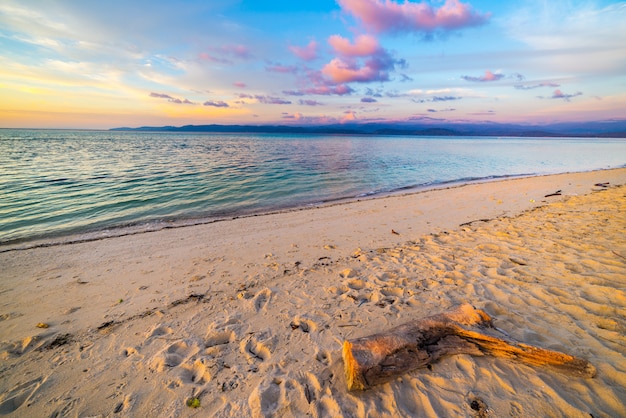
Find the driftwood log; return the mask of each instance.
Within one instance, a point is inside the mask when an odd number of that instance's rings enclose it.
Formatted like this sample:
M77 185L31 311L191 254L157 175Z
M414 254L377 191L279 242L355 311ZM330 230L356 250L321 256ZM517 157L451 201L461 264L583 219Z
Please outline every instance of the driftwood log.
M548 350L488 335L484 332L493 332L494 328L488 314L466 303L452 310L398 326L386 332L344 342L343 347L344 369L349 390L362 390L386 381L412 370L427 366L445 356L457 354L484 355L515 359L534 366L549 366L562 371L585 377L593 377L596 373L595 367L585 360L562 353Z

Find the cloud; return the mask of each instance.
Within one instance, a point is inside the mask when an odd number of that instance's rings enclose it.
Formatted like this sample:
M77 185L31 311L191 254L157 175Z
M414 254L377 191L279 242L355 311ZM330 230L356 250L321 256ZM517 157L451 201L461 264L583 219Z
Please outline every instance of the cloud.
M294 66L287 66L279 64L274 64L276 65L267 66L265 67L266 71L270 72L283 73L289 73L294 74L298 72L298 68Z
M379 81L389 81L390 73L398 67L406 67L406 60L396 59L386 50L380 46L378 40L370 35L359 35L352 41L339 35L333 35L329 37L328 42L335 56L319 70L314 70L309 68L277 65L266 67L267 71L298 74L299 78L297 83L300 87L296 89L282 91L283 93L292 96L315 95L346 95L355 92L347 83L358 82L364 83Z
M348 110L344 112L344 116L345 115L341 120L340 123L357 120L356 112L352 110Z
M454 108L447 108L439 110L431 108L427 109L427 112L433 113L444 112L452 112L457 110Z
M223 101L206 101L202 104L205 106L222 107L222 108L229 107L228 103L227 103Z
M316 59L318 55L318 45L316 41L312 40L305 47L293 46L289 46L290 51L295 55L301 59L305 61L311 61Z
M487 111L482 111L471 113L467 113L468 115L477 116L492 116L496 114L497 113L493 110L485 110Z
M319 106L324 105L324 104L315 100L308 99L306 100L302 100L303 99L299 100L299 102L300 105L313 106Z
M381 47L376 39L369 35L362 35L357 37L353 44L347 39L337 35L332 35L328 41L334 51L338 56L332 60L322 68L321 73L335 83L388 81L390 72L395 70L395 66L406 66L405 60L397 60L392 57L390 53ZM364 59L363 63L360 59Z
M268 104L273 104L284 105L293 103L291 101L276 97L268 96L255 96L261 103Z
M375 54L380 49L378 41L372 35L359 35L352 44L349 39L344 38L338 35L333 35L329 37L328 42L335 52L343 56L360 57L366 57Z
M552 87L556 88L561 86L559 84L550 82L544 82L542 83L535 84L529 85L514 85L514 88L520 90L530 90L543 87Z
M239 88L243 88L247 87L246 83L239 81L238 82L234 82L233 85L234 86Z
M359 100L363 103L375 103L378 101L374 98L370 97L364 97Z
M466 76L468 75L461 76L461 78L467 81L474 82L488 82L497 81L505 77L505 75L500 73L494 73L488 70L487 70L483 76L476 77L474 76Z
M461 98L462 97L448 96L435 96L430 100L433 102L439 102L456 100L460 100Z
M555 89L551 97L547 97L548 99L563 99L563 100L568 102L574 97L579 96L583 94L582 92L578 92L573 94L567 94L563 92L559 89ZM538 97L543 98L541 99L546 98L546 97L540 96Z
M458 0L446 0L443 5L437 8L425 2L418 3L405 1L401 4L391 0L337 0L342 9L360 20L367 30L379 33L385 32L390 33L408 32L431 33L439 30L450 31L484 24L490 19L490 14L481 14L473 10L470 5L463 3Z
M157 98L167 99L168 101L169 102L177 104L197 104L186 99L187 98L183 99L176 98L166 94L151 92L149 95L150 97Z
M281 118L287 121L291 121L299 125L305 125L303 124L314 125L318 125L340 123L344 120L339 118L331 116L326 115L306 116L301 113L297 112L293 113L283 112Z
M292 103L291 101L276 97L269 96L263 95L253 95L242 93L236 96L242 99L255 99L261 103L266 104L276 104L283 105Z
M382 90L380 89L373 90L369 88L365 89L365 95L372 97L383 97L382 92Z
M229 45L225 45L220 47L214 47L208 48L209 52L203 52L198 55L200 59L212 62L228 64L232 64L234 62L229 58L248 59L253 58L247 46L240 44L233 44Z
M442 102L458 100L462 99L462 97L452 96L432 96L434 97L423 99L411 99L416 103L437 102Z
M172 96L165 94L158 93L152 92L151 92L149 96L151 97L158 98L173 99Z
M353 93L354 91L352 88L345 84L340 84L336 85L322 85L306 88L295 90L284 90L283 93L284 94L292 96L317 95L345 95Z

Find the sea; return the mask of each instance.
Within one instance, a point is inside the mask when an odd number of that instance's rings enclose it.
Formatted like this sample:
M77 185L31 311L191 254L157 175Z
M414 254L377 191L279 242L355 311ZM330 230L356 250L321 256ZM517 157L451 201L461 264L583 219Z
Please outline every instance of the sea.
M128 131L36 130L0 129L0 249L22 245L42 245L95 239L210 222L285 210L298 209L332 203L474 182L481 182L514 177L626 167L626 139L580 138L526 138L276 134L136 132Z

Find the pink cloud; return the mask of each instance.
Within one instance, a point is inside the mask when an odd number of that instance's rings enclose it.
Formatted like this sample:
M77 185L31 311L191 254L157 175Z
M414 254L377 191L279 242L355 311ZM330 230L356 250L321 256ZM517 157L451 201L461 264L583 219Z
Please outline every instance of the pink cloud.
M329 77L332 81L337 83L356 82L365 82L379 80L385 80L389 78L385 75L379 73L373 68L369 66L358 67L355 63L346 62L339 58L336 58L322 68L322 73Z
M337 54L344 56L357 57L363 57L373 55L379 51L379 43L372 35L361 35L357 37L354 43L351 43L349 39L344 38L338 35L332 35L328 40L328 42Z
M318 45L316 41L312 40L305 47L293 46L289 46L290 51L295 55L305 61L311 61L317 59L318 49Z
M298 68L294 66L287 66L279 64L275 64L277 65L268 66L264 69L269 72L284 73L288 73L295 74L298 70Z
M238 82L234 82L233 85L234 86L239 88L243 88L247 87L246 83L239 81Z
M384 49L379 49L376 53L372 55L362 64L351 58L335 58L321 69L322 74L328 77L335 83L360 82L385 81L389 81L389 72L395 69L396 64L404 65L404 61L393 59Z
M219 63L230 64L232 64L232 61L228 60L229 59L220 58L205 52L203 52L199 54L199 58L202 60Z
M487 70L483 76L476 77L474 76L461 76L461 78L467 81L474 82L487 82L496 81L501 79L505 77L505 75L500 73L494 73L488 70Z
M237 57L246 59L251 57L250 51L249 50L246 46L239 44L237 45L231 45L222 47L221 50L229 54Z
M425 2L417 3L406 1L400 4L390 0L337 0L343 9L360 20L367 29L377 32L431 32L437 30L452 30L484 24L489 18L491 14L481 14L473 10L470 5L462 3L458 0L446 0L442 6L437 8Z
M228 64L232 64L231 60L224 57L229 57L243 59L248 59L253 58L249 50L245 45L237 44L233 44L231 45L227 45L215 48L208 48L211 53L203 52L198 55L200 59L208 61Z
M356 112L351 110L347 110L349 111L345 111L344 114L345 115L341 120L342 124L344 122L353 121L357 119Z
M372 35L362 35L357 37L352 44L349 40L338 35L332 35L328 41L334 51L338 56L332 60L322 68L321 74L334 83L360 82L385 81L389 80L389 72L394 70L396 65L404 65L404 60L394 60L389 53L384 49L380 47L378 42Z
M573 97L579 96L583 94L582 92L578 92L573 94L567 94L563 92L559 89L555 89L557 90L554 90L553 95L549 98L554 99L562 99L569 102Z

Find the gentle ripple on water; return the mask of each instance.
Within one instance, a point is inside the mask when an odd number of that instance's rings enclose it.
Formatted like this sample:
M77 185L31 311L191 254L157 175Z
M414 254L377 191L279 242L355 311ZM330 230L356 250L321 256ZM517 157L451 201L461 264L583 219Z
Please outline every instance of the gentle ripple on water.
M32 239L96 231L133 225L157 228L165 223L212 219L273 210L450 182L508 176L576 171L624 166L626 158L626 139L549 139L447 138L264 134L209 134L85 131L0 130L0 244Z

